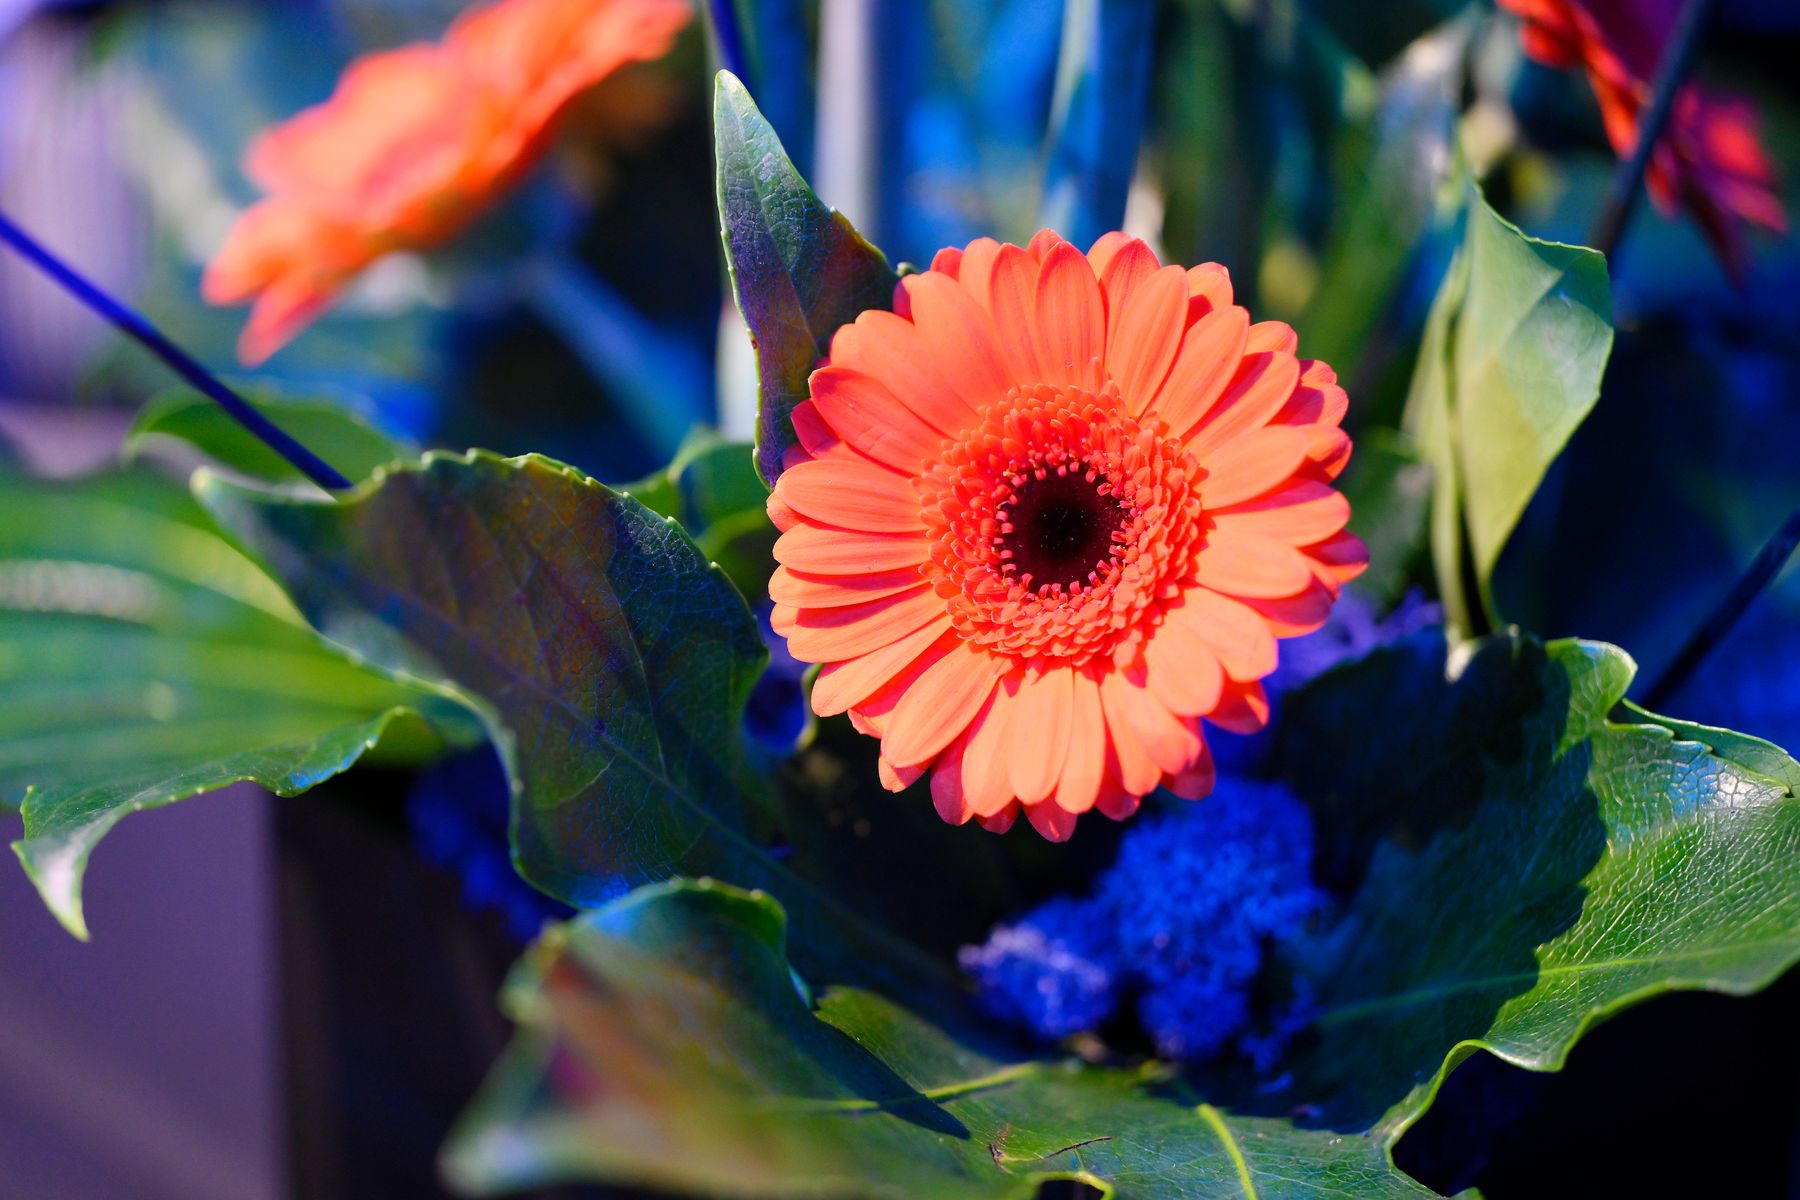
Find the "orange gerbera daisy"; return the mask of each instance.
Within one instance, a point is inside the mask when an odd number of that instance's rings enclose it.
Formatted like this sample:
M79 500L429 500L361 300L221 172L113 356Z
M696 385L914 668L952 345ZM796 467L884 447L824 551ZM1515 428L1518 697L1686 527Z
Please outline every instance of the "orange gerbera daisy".
M1295 332L1277 321L1251 325L1222 266L1162 267L1143 241L1109 233L1086 255L1047 230L1022 248L985 239L939 253L929 271L902 279L892 312L868 311L837 332L792 421L798 438L770 499L779 565L770 582L774 626L800 660L824 664L811 695L819 715L847 712L858 728L881 739L881 778L897 791L932 769L932 798L945 820L1005 830L1022 810L1044 836L1061 841L1090 808L1122 820L1159 784L1193 799L1209 793L1214 775L1202 722L1241 732L1261 728L1270 710L1259 680L1276 666L1276 640L1319 627L1342 585L1366 566L1365 547L1345 530L1349 505L1330 485L1351 452L1340 424L1347 400L1326 364L1297 359Z
M661 56L691 15L686 0L504 0L461 16L441 40L365 56L347 68L332 98L266 133L250 150L247 171L272 195L243 214L202 281L205 298L213 304L255 303L238 350L245 363L260 363L324 310L357 273L387 252L431 247L450 239L519 179L541 155L560 115L577 94L627 63Z
M1659 210L1670 216L1682 205L1691 210L1730 273L1740 279L1749 258L1741 220L1778 232L1786 231L1786 217L1777 194L1774 168L1760 141L1756 113L1740 98L1719 96L1689 82L1677 93L1665 133L1653 153L1647 175L1648 189ZM1639 121L1653 98L1651 85L1680 13L1681 0L1499 0L1500 5L1523 19L1522 44L1530 58L1553 68L1583 67L1596 94L1609 141L1620 156L1628 156L1637 144Z

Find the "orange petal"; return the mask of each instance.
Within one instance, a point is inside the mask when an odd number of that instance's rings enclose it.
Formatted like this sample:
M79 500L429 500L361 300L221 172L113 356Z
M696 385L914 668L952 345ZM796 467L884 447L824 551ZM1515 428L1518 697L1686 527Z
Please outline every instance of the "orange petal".
M907 277L901 284L911 293L913 320L925 344L931 348L937 369L957 389L971 409L977 411L1003 398L1012 384L996 350L996 338L987 314L966 289L947 277L928 273Z
M844 442L825 420L809 398L801 401L790 411L790 420L799 443L808 458L818 457L845 446Z
M1042 673L1029 672L1022 676L1012 697L1014 707L1008 730L1008 771L1015 795L1027 805L1049 798L1061 771L1068 746L1073 704L1073 669L1058 666Z
M923 584L917 590L860 604L823 609L800 610L794 617L792 628L786 633L791 654L805 662L826 663L864 655L895 642L944 614L944 602Z
M1034 336L1037 265L1026 252L1015 246L1005 245L998 250L991 266L988 290L988 299L1000 351L1015 379L1028 383L1042 380L1048 377L1039 363Z
M1142 246L1142 240L1120 231L1110 231L1100 236L1088 250L1087 256L1097 276L1102 277L1115 256L1135 244ZM1153 255L1150 270L1155 270L1157 265Z
M914 784L924 774L925 768L921 766L899 767L890 762L884 755L878 758L878 778L883 787L890 792L902 792Z
M1241 364L1243 347L1249 323L1247 311L1229 305L1206 315L1187 329L1175 361L1151 409L1167 423L1170 430L1181 434L1192 428L1218 403Z
M1266 692L1260 683L1245 683L1228 688L1221 700L1221 705L1207 718L1222 729L1239 734L1255 734L1267 726L1270 710Z
M1121 235L1121 240L1113 245L1110 253L1101 252L1101 241L1088 254L1091 267L1100 281L1108 318L1108 339L1109 353L1119 318L1139 286L1159 270L1160 264L1155 255L1141 239ZM1186 300L1185 272L1182 272L1183 282L1179 295ZM1185 303L1177 303L1178 313L1185 319Z
M1218 703L1224 684L1224 673L1219 659L1208 641L1199 636L1186 615L1176 616L1184 610L1172 610L1144 646L1147 685L1160 704L1179 717L1198 717L1210 712Z
M1245 682L1259 680L1276 669L1278 658L1275 637L1263 617L1247 604L1200 586L1184 591L1180 605L1169 609L1164 624L1181 626L1210 646L1230 679Z
M1148 690L1142 678L1128 679L1124 673L1114 672L1108 675L1103 685L1103 697L1110 711L1118 711L1134 731L1148 756L1164 773L1174 774L1191 768L1204 752L1204 742L1196 728L1168 711Z
M976 822L989 832L997 834L1004 834L1011 828L1020 812L1020 805L1014 800L999 812L991 815L976 814Z
M1326 484L1306 479L1297 479L1285 487L1260 498L1220 511L1208 511L1217 526L1237 532L1254 534L1304 547L1322 541L1343 529L1350 517L1350 505L1343 495Z
M1253 610L1267 625L1269 632L1277 638L1288 638L1305 635L1322 627L1328 617L1335 598L1331 589L1315 579L1313 585L1296 596L1278 599L1253 598L1235 601Z
M1307 557L1317 563L1322 581L1335 590L1361 574L1368 567L1368 549L1359 537L1347 532L1342 532L1323 542L1305 549Z
M1204 263L1189 269L1187 273L1190 299L1189 306L1189 318L1190 324L1209 312L1231 306L1233 302L1233 293L1228 269L1217 263Z
M944 436L909 409L881 383L847 367L825 366L814 372L809 381L811 399L795 409L797 429L800 410L810 404L839 438L866 457L903 473L916 474L924 463L938 452Z
M995 688L997 681L991 658L960 642L921 674L897 703L883 737L882 753L897 763L915 764L928 762L965 731Z
M933 769L930 786L934 807L942 820L954 825L966 824L974 814L967 801L962 782L962 766L965 752L966 738L959 738L944 754Z
M829 663L822 667L813 685L811 696L813 710L819 717L836 715L862 703L883 687L901 676L950 630L951 623L947 613L888 645L855 658ZM938 649L946 652L947 644Z
M1312 441L1306 431L1288 426L1264 426L1247 432L1216 448L1199 461L1207 473L1200 483L1202 501L1208 510L1233 506L1259 497L1292 479L1306 461Z
M961 284L984 310L991 310L990 289L994 262L1001 249L1001 243L992 238L984 237L971 242L964 252L961 270L957 277Z
M769 582L769 594L772 600L796 608L825 608L865 602L895 595L922 582L917 568L904 568L886 572L857 575L813 575L794 571L779 564L772 573Z
M1187 770L1171 775L1165 782L1165 786L1176 795L1189 800L1203 800L1213 792L1216 781L1216 768L1209 749L1203 745L1203 751L1198 762Z
M1196 556L1196 575L1201 584L1228 595L1261 598L1282 598L1296 595L1307 586L1313 574L1305 556L1291 546L1268 538L1216 528L1208 533L1206 541Z
M1109 332L1106 355L1109 374L1118 382L1128 411L1140 415L1154 401L1181 347L1185 325L1185 276L1179 267L1167 267L1156 272L1134 289L1116 319L1108 309Z
M1115 821L1123 821L1136 813L1140 806L1140 796L1127 789L1119 780L1118 760L1109 753L1107 768L1096 807L1102 814ZM1153 780L1150 787L1154 787L1157 781Z
M1059 243L1041 261L1035 286L1033 335L1039 362L1047 373L1042 383L1087 385L1092 365L1104 352L1105 316L1099 285L1085 256L1067 243Z
M833 336L827 363L848 367L883 382L888 391L925 422L945 435L954 435L974 421L975 413L957 390L936 367L936 356L911 322L891 312L867 310Z
M866 532L903 533L925 530L918 497L909 480L892 470L860 458L833 456L799 464L781 473L774 491L791 507L814 520Z
M1246 340L1246 353L1278 352L1293 355L1297 349L1298 339L1296 332L1288 325L1279 321L1264 321L1251 326Z
M772 554L777 561L796 570L820 574L843 574L863 571L895 569L923 564L929 557L929 542L921 535L870 534L821 524L803 523L788 528L776 541Z
M963 788L976 817L997 815L1015 801L1007 770L1007 728L1015 704L1003 681L995 690L982 710L972 722L963 760Z
M1131 705L1121 692L1122 688L1131 686L1114 672L1101 679L1102 706L1107 725L1109 750L1113 769L1125 790L1136 795L1146 794L1157 787L1163 772L1146 750L1129 713Z
M953 279L959 278L960 268L964 255L963 250L953 247L946 247L939 250L934 256L928 269L932 272L944 273Z
M1107 759L1106 730L1098 680L1086 671L1071 671L1073 682L1069 744L1054 795L1056 806L1072 814L1086 812L1094 806L1100 793Z
M1040 229L1029 241L1025 248L1029 256L1036 262L1041 262L1054 250L1059 246L1067 244L1061 235L1050 229Z
M1067 811L1050 799L1042 802L1025 806L1026 815L1037 832L1047 840L1053 842L1065 842L1072 835L1078 822L1078 814Z
M1291 355L1268 353L1246 355L1222 398L1187 435L1188 447L1198 457L1204 457L1216 447L1253 429L1266 425L1291 397L1299 377L1298 362Z

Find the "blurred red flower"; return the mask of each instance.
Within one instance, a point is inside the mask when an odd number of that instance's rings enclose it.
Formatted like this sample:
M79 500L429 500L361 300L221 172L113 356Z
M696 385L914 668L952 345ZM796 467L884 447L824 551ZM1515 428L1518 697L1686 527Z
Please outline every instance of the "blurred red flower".
M266 359L322 312L360 271L387 252L431 247L452 238L515 183L541 156L563 111L579 93L628 63L662 56L691 15L687 0L503 0L461 16L439 43L423 43L361 57L346 70L331 98L265 133L249 151L246 170L271 195L243 214L205 273L202 292L210 304L254 303L239 345L241 360L253 364Z
M1784 233L1787 220L1778 196L1774 169L1761 143L1755 111L1742 98L1721 96L1689 82L1677 94L1666 131L1654 152L1648 169L1648 188L1657 207L1667 215L1684 206L1694 214L1734 279L1741 279L1749 261L1742 221ZM1583 67L1597 95L1609 140L1622 158L1635 147L1640 116L1651 102L1651 84L1680 13L1681 0L1498 0L1501 6L1523 18L1522 43L1530 58L1556 68Z

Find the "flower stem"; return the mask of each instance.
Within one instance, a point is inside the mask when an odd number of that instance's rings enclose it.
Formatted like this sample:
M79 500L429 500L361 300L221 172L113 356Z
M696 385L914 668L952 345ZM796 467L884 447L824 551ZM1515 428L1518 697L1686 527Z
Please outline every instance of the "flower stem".
M82 303L143 346L185 381L220 405L233 418L313 482L328 490L350 489L352 482L302 445L155 328L145 318L83 277L0 212L0 242L6 243Z
M1636 140L1630 156L1622 162L1614 176L1608 199L1590 233L1589 243L1611 261L1621 235L1632 214L1656 146L1666 128L1677 95L1695 63L1717 7L1717 0L1686 0L1653 82L1652 102L1640 120Z
M1654 709L1681 687L1715 646L1726 637L1750 605L1772 582L1800 543L1800 507L1791 513L1726 596L1694 632L1645 694L1645 706Z

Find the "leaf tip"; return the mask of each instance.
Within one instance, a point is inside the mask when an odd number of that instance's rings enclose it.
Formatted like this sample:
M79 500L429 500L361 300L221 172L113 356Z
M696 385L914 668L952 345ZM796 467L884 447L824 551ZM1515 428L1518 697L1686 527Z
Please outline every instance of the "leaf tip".
M12 843L12 848L48 909L61 925L76 939L85 942L90 940L90 932L85 922L81 885L86 856L86 845L77 841L62 842L48 849L41 846L38 840L27 838Z

